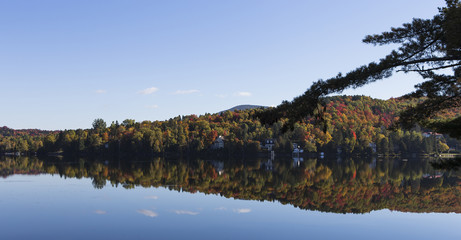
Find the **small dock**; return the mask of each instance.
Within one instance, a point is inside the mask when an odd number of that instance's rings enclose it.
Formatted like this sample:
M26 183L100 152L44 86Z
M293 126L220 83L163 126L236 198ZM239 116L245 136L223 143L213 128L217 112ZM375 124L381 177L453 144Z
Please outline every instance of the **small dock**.
M461 154L459 153L442 153L438 155L438 157L443 158L457 158L461 157Z

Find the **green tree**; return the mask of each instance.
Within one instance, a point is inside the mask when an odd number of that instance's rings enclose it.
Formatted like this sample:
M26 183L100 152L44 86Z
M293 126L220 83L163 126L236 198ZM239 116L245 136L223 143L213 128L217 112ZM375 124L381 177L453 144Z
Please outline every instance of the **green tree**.
M415 19L410 23L406 23L401 27L391 29L391 31L365 37L363 42L375 45L398 44L398 48L377 62L373 62L358 68L344 75L340 73L335 77L325 80L320 80L314 83L304 94L290 101L285 101L280 105L259 114L259 118L265 123L273 123L283 118L289 118L283 129L293 128L294 124L308 116L317 116L318 122L324 122L323 114L325 110L324 96L334 93L338 93L349 88L356 88L378 80L390 77L395 71L412 72L418 72L425 81L417 85L415 91L406 95L407 98L425 97L424 101L401 112L399 122L403 127L410 128L416 123L433 129L443 133L447 133L454 137L461 138L461 117L440 121L430 120L445 110L461 107L461 3L457 0L446 0L446 7L440 9L439 13L431 19ZM451 74L439 73L441 69L452 70Z
M102 131L106 129L106 123L103 119L99 118L94 120L92 125L94 130L101 132Z
M125 119L122 123L121 125L125 126L127 128L133 127L135 124L136 123L134 119Z

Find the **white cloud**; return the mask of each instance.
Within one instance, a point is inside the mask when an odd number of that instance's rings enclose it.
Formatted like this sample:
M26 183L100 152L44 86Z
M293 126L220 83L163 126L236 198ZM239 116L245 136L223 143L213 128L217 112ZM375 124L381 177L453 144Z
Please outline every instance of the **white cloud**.
M240 214L243 213L247 213L251 212L251 209L247 208L242 208L240 209L234 209L233 211Z
M146 108L151 109L157 109L159 106L155 104L153 105L147 105Z
M218 207L220 208L215 208L215 210L219 210L224 211L228 209L225 207Z
M179 215L198 215L199 213L200 212L196 212L184 210L174 210L175 213Z
M103 215L107 213L106 211L102 210L95 210L94 213L96 214Z
M246 97L252 96L252 93L250 92L238 92L234 94L237 96Z
M157 200L158 198L158 196L146 196L145 199L150 199Z
M145 90L138 91L138 94L146 95L151 94L158 91L158 88L154 87L150 87L152 88L143 89Z
M100 94L108 93L107 92L107 90L99 89L100 90L96 90L95 93Z
M142 209L141 210L137 210L137 212L143 215L153 218L153 217L157 217L158 215L157 213L150 210Z
M200 91L195 89L191 89L189 90L178 90L173 94L180 95L189 94L201 92Z

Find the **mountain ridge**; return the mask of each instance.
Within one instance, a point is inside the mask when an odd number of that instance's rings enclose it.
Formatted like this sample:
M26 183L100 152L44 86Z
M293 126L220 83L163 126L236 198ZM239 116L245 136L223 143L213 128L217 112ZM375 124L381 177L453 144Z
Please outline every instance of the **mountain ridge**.
M268 108L268 106L256 105L246 104L242 104L244 105L238 105L226 110L220 111L219 113L225 112L228 111L239 111L252 109L263 108Z

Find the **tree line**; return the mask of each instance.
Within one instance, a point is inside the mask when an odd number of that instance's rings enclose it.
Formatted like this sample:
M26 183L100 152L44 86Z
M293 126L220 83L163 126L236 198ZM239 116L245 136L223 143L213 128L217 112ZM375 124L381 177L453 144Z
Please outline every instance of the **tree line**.
M412 100L398 99L380 100L362 96L336 96L326 98L324 112L322 112L322 124L316 124L318 119L306 116L302 121L295 123L292 131L282 131L286 119L281 119L273 125L262 124L257 117L264 109L253 109L241 111L227 111L213 114L178 116L165 121L147 121L137 122L131 118L120 122L116 121L108 125L101 119L94 120L92 128L60 131L14 130L4 127L0 129L0 152L18 152L43 154L60 152L64 154L75 155L152 155L157 156L207 154L237 156L254 155L264 150L265 141L272 138L275 142L273 149L277 152L291 153L294 142L306 152L333 152L345 155L356 154L376 154L420 153L431 154L457 148L461 145L457 140L430 132L430 130L417 126L410 130L396 129L388 130L397 119L398 112L423 100ZM438 117L442 119L461 115L461 109L453 109ZM212 149L213 142L220 136L224 137L224 149Z

